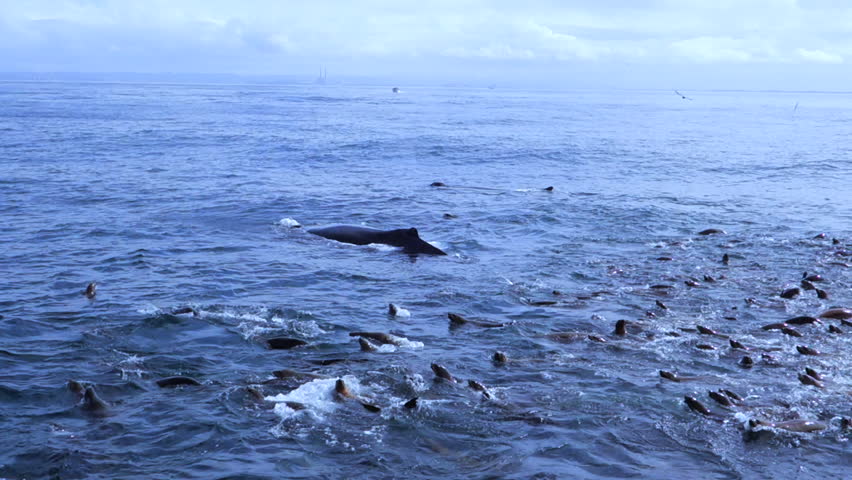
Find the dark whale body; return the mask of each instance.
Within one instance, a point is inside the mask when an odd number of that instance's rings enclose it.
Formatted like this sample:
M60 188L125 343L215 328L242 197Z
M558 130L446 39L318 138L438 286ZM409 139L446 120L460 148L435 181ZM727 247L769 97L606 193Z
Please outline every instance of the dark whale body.
M340 225L323 228L307 230L308 232L322 237L341 242L359 245L376 244L384 244L402 248L404 253L413 254L423 254L446 255L446 253L421 239L416 228L389 230L381 230L365 227Z

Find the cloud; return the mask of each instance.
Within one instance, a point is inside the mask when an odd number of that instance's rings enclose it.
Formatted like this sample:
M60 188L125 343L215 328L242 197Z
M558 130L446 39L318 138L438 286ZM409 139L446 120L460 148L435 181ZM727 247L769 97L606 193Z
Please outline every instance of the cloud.
M841 64L844 60L842 56L826 52L822 50L812 50L799 48L795 50L795 54L802 59L811 62L833 64Z
M838 69L852 52L852 3L827 0L589 0L380 0L303 2L294 0L181 0L34 0L7 3L0 12L0 70L128 71L159 72L287 73L312 72L322 63L341 73L435 71L445 68L464 69L467 62L516 70L519 62L526 68L559 69L580 65L584 68L626 65L671 65L687 71L698 65L777 65L818 64Z
M674 54L690 61L707 63L726 62L742 63L754 61L766 62L781 59L772 42L759 39L750 39L723 37L710 37L704 36L676 41L671 43L671 48Z

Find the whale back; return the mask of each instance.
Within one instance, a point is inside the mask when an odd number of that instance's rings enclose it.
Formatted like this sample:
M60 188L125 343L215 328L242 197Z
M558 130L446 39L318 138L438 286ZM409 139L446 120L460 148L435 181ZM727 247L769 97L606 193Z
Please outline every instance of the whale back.
M365 227L342 225L308 230L310 233L341 242L362 245L374 243L384 244L402 248L404 253L413 254L421 254L446 255L446 253L421 239L416 228L397 229L384 231Z

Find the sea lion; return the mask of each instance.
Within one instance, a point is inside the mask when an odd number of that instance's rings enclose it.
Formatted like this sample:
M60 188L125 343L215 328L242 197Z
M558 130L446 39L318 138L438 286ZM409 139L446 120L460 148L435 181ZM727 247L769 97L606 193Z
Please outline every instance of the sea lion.
M699 380L699 377L683 377L679 376L672 372L660 370L659 373L660 377L678 383L682 382Z
M820 353L816 350L806 346L800 345L796 345L796 349L800 354L805 355L814 355L812 356L820 355Z
M828 333L842 334L843 332L842 330L834 325L829 325L828 331L830 332Z
M705 335L710 335L719 336L721 335L717 332L709 328L700 325L696 325L696 326L698 333Z
M717 280L713 277L709 275L704 275L703 278L704 281L708 283L715 283L716 281Z
M795 298L797 296L801 293L801 289L797 287L793 287L785 290L781 292L779 296L782 298L789 299Z
M614 334L620 336L625 336L627 333L626 326L628 322L627 321L622 319L623 320L618 320L615 325Z
M101 414L106 412L108 408L108 404L98 397L93 387L89 387L85 388L83 395L82 408L88 411Z
M481 321L469 320L465 318L460 315L453 313L448 313L447 316L451 323L451 326L460 326L466 324L470 324L486 328L498 328L506 326L508 324L488 322Z
M656 300L656 305L662 309L666 310L669 308L664 303L659 300Z
M698 349L705 350L714 350L718 349L714 346L709 344L698 344L694 346Z
M790 327L786 324L787 323L781 322L777 323L774 323L762 326L761 328L764 330L779 330Z
M342 398L354 398L354 395L349 391L348 387L342 379L338 378L335 383L335 391L336 395Z
M413 397L413 398L404 403L403 406L408 409L413 409L417 408L418 404L418 398L420 397Z
M721 261L724 265L728 265L730 260L730 258L728 254L724 254Z
M373 404L367 402L353 395L342 378L338 378L335 383L334 393L337 398L341 400L346 399L356 399L362 406L362 407L371 412L376 413L380 412L381 408Z
M819 315L820 318L836 319L843 320L847 319L852 318L852 310L845 308L830 308Z
M712 413L711 411L695 398L690 396L685 396L684 398L685 402L690 409L701 414L709 417Z
M286 401L284 402L283 402L286 406L296 411L304 410L308 407L304 404L299 402L291 401Z
M819 422L803 420L794 420L779 422L772 422L754 419L749 421L749 426L753 428L760 426L770 427L795 432L808 433L823 430L827 428L826 424Z
M807 374L798 374L798 379L802 384L807 385L814 386L821 389L825 388L822 382L811 376Z
M780 331L786 335L794 337L800 337L804 336L801 333L794 329L790 328L782 328Z
M742 403L744 400L741 396L730 390L724 389L719 389L719 392L723 393L729 398L733 401L738 403Z
M806 271L803 275L803 279L810 282L820 282L824 281L824 278L820 275L816 274L808 275Z
M508 361L507 357L505 353L496 350L492 357L492 360L496 363L500 364L504 364Z
M599 343L607 343L606 339L600 336L592 334L590 334L586 337L590 340Z
M816 323L823 323L819 319L814 317L808 316L799 316L790 319L785 322L790 325L804 325Z
M402 247L404 253L413 255L418 254L447 255L446 253L421 239L416 228L389 230L380 230L371 228L355 226L340 225L323 228L307 230L308 232L322 237L341 242L359 245L378 244L384 244L396 247Z
M815 290L816 288L813 284L813 283L807 280L803 279L804 280L801 280L800 284L804 290L809 290L807 291Z
M391 344L396 346L400 346L403 338L399 337L389 334L381 332L350 332L349 336L358 336L367 338L371 340L375 340L381 344Z
M828 299L828 293L824 290L817 288L816 287L816 292L819 299Z
M715 401L720 404L727 407L733 407L734 405L730 398L726 395L722 393L714 391L708 391L708 396Z
M731 347L731 348L736 349L745 350L749 350L748 348L744 346L741 342L738 341L733 339L729 339L729 343Z
M86 386L80 382L74 380L70 380L67 384L70 391L74 393L79 395L83 395L85 391Z
M761 356L761 360L765 362L768 365L777 366L781 365L775 357L771 355L766 353L762 353Z
M446 368L438 364L432 363L431 368L437 377L451 382L456 383L456 379L452 376Z
M270 349L289 349L300 346L307 345L307 342L297 339L290 338L284 337L276 337L265 340Z
M366 352L373 352L377 350L377 346L370 342L370 341L363 337L359 337L359 339L358 339L361 351Z
M436 181L432 183L429 185L432 187L446 187L446 184L442 182L438 181Z
M265 396L258 387L248 386L244 389L253 399L259 402L265 402Z
M697 287L701 284L700 283L694 280L690 279L691 280L686 280L685 279L684 284L690 287Z
M96 282L92 282L87 285L87 286L84 292L84 294L87 298L92 299L96 296L97 284Z
M743 356L738 363L738 365L744 368L750 368L753 366L754 362L752 358L748 356Z
M698 234L704 236L718 234L723 234L727 233L723 230L714 228L709 228L698 232Z
M395 317L404 317L406 318L411 316L410 311L406 309L392 303L388 303L388 315Z
M491 397L490 393L484 385L472 379L468 381L468 386L472 389L476 391L482 392L483 396L487 399L490 399Z
M444 213L443 216L444 219L454 219L458 218L458 216L454 214L450 213Z
M272 372L275 377L279 379L293 379L302 381L309 380L314 380L328 378L324 376L311 373L304 372L300 372L290 369L280 369Z
M822 381L822 378L820 374L813 369L809 367L806 367L805 370L806 374L812 377L817 380Z
M184 376L172 376L155 381L157 385L162 388L182 386L200 386L201 384L196 380L192 378Z

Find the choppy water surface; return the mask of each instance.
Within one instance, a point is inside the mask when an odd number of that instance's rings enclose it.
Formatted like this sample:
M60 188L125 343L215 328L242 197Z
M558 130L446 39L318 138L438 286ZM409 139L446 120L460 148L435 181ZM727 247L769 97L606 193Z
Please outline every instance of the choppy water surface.
M394 96L387 88L0 83L0 268L0 425L3 431L0 478L685 478L845 478L852 456L841 418L852 416L851 328L835 320L797 328L799 339L760 326L852 303L849 272L852 95L812 93L693 92L688 102L669 92L537 92L408 88ZM411 258L390 247L341 245L292 227L293 220L303 225L356 224L388 229L414 226L449 256ZM827 430L807 434L771 429L749 435L743 425L751 418L779 421L798 418L825 422ZM408 341L362 353L351 331L390 332ZM109 406L105 412L89 412L66 384L71 379L90 385ZM799 284L803 272L823 275L827 300L808 290L788 301L777 294ZM706 391L727 388L745 397L744 405L727 410L709 399ZM506 326L449 328L447 312ZM174 375L192 376L203 385L160 389L155 380ZM293 350L269 350L264 340L277 335L309 342ZM337 377L378 414L332 394ZM808 366L823 374L825 389L803 385L796 377ZM749 345L750 352L732 350L723 336L698 335L699 324ZM718 414L708 418L686 408L684 395L694 396ZM443 364L461 383L435 380L430 363ZM659 378L659 369L698 379L680 384ZM626 338L611 335L618 319L631 321ZM390 301L412 312L409 318L387 315ZM313 375L276 379L271 373L282 368ZM469 378L486 385L490 398L466 386ZM798 354L796 344L819 349L819 357ZM92 301L81 292L93 280L99 285ZM504 366L491 361L497 349L510 358ZM737 366L744 354L755 358L752 369ZM726 230L722 235L697 236L706 227ZM415 410L402 405L413 397L419 397ZM188 306L197 314L172 314Z

